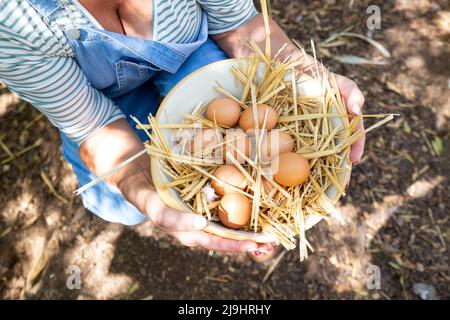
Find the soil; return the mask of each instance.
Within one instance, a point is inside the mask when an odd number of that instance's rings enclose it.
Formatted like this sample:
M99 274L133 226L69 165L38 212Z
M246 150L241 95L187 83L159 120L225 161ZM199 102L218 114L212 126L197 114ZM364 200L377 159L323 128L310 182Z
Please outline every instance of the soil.
M76 187L76 180L61 155L58 131L34 109L20 100L0 85L0 140L16 157L10 161L4 147L0 148L0 299L181 299L419 299L415 285L422 283L434 288L438 299L450 299L449 247L450 231L450 124L450 9L447 1L414 0L376 1L381 10L381 29L369 31L366 22L369 16L365 11L374 1L301 1L273 0L271 13L292 38L297 39L308 50L310 38L314 40L320 58L334 72L348 76L356 81L366 96L365 113L399 113L393 122L370 133L367 138L365 154L361 163L354 167L348 193L339 205L340 213L308 231L307 236L315 250L305 262L300 262L297 250L286 252L277 264L258 265L242 254L219 254L211 257L205 250L185 248L147 222L132 228L104 222L86 211L72 192ZM384 58L378 50L360 39L349 38L331 47L324 46L325 40L333 34L344 30L370 36L390 50L391 58ZM389 61L388 65L351 65L334 60L339 55L352 55ZM81 271L80 288L74 287L70 276L73 269ZM372 275L379 271L381 282L374 289ZM49 186L44 182L45 176L50 182Z

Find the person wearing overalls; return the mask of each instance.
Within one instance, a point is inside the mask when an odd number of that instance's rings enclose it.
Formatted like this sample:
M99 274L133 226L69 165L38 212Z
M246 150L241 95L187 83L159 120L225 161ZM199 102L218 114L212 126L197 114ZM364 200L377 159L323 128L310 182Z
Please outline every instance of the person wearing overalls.
M203 66L223 59L249 56L251 52L246 44L252 39L263 49L265 41L265 29L262 15L257 12L251 0L27 0L0 0L0 78L11 90L40 110L60 130L63 156L71 165L81 187L143 149L144 133L136 129L131 115L145 123L149 113L155 114L161 97L166 95L182 78ZM251 241L238 241L220 238L202 231L208 222L202 217L192 213L178 212L166 206L152 185L148 157L142 156L81 194L83 205L94 214L105 220L126 225L136 225L149 219L156 225L175 237L185 246L200 246L211 250L241 252L248 251L257 252L270 251L271 246L258 244ZM349 116L360 114L365 98L354 82L344 76L336 75L341 93L347 105ZM284 56L291 54L303 58L305 68L312 59L296 48L278 25L271 19L270 24L273 55L285 44ZM351 161L356 164L362 156L364 143L362 139L352 146Z

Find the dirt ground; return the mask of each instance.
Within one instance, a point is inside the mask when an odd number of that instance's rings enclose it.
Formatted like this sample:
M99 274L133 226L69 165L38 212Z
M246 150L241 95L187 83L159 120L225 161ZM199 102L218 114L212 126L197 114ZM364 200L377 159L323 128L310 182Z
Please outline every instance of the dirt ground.
M289 252L280 257L278 264L256 265L244 255L221 254L211 257L205 250L184 248L148 223L135 227L126 227L107 223L86 212L79 199L72 196L76 181L68 166L62 159L57 131L29 105L20 101L0 85L0 295L4 299L26 298L31 299L253 299L419 299L418 284L426 285L432 298L450 299L449 245L450 241L450 124L450 10L448 1L406 0L384 1L304 1L272 0L272 13L290 35L308 48L309 38L314 40L320 57L331 70L355 79L366 96L365 113L397 113L401 115L392 122L367 136L366 152L362 162L354 168L347 196L340 202L340 215L311 229L307 235L315 250L306 262L300 263L297 250ZM370 36L388 49L392 57L384 58L376 48L359 39L347 38L332 45L325 41L334 33L344 30ZM384 59L388 65L351 65L335 60L338 55L354 55L372 59ZM381 29L368 32L366 8L375 3L381 8ZM70 290L66 284L72 266L79 266L81 273L81 288ZM381 289L372 289L366 286L374 266L380 267ZM16 156L11 161L8 151Z

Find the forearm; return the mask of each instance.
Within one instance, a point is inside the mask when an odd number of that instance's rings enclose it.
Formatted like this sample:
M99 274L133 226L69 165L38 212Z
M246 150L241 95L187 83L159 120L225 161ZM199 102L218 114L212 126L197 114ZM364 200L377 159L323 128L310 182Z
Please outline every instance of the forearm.
M121 119L110 123L83 142L79 149L80 158L94 174L99 175L109 171L144 148L143 144L125 120ZM145 213L150 206L158 207L160 202L152 182L150 171L150 161L145 154L118 170L106 179L107 182L117 187L126 199L134 204L140 211Z
M253 53L252 49L248 46L249 41L254 41L258 46L264 52L266 40L265 26L262 14L258 14L254 18L244 25L237 29L229 32L214 36L213 38L216 42L229 57L236 58L247 57ZM270 24L271 56L273 57L284 46L286 47L279 53L279 57L283 59L291 55L294 59L298 59L301 63L300 68L305 69L313 63L313 58L308 55L305 55L289 38L276 22L270 18Z

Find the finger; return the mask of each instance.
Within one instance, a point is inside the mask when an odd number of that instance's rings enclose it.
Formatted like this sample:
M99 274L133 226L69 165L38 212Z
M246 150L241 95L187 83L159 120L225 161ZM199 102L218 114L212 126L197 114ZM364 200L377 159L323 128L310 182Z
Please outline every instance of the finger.
M202 247L206 249L218 251L233 252L245 252L249 251L254 250L258 247L258 243L248 240L241 240L241 241L222 238L214 235L209 234L203 231L188 231L186 232L177 232L171 233L183 244L187 246L193 247L197 246Z
M364 152L365 139L365 135L363 137L355 142L351 147L350 156L350 160L353 164L357 164L359 163ZM359 131L364 131L364 126L362 121L360 121L357 126L356 129Z
M338 84L339 90L346 104L347 109L349 114L358 115L361 113L361 109L363 106L365 101L364 96L359 88L356 83L352 80L346 77L340 75L336 75L336 79ZM359 106L359 110L358 108L354 106Z
M170 208L166 208L163 210L156 210L152 211L149 215L151 221L158 227L172 231L181 231L200 230L206 227L208 221L203 217L197 214L187 213L181 212Z
M355 83L352 87L351 91L346 103L347 107L348 113L355 116L361 115L361 109L364 103L364 97L359 89ZM354 143L351 148L350 155L350 161L354 164L358 164L360 161L364 151L365 137L364 135L363 137ZM357 130L364 131L364 126L362 118L356 128Z
M361 114L361 110L364 104L364 97L361 92L355 84L348 97L346 101L346 105L348 113L356 116Z
M257 255L262 253L266 254L271 252L274 251L277 246L279 246L279 244L273 243L259 243L257 248L254 250L250 250L251 253L257 253Z
M349 117L351 119L355 116L361 115L361 109L363 106L365 101L364 96L358 87L356 83L352 80L340 75L336 75L336 77L340 92L344 99ZM354 164L359 163L364 152L365 136L362 137L362 138L354 143L351 148L350 155L350 161ZM358 124L356 129L363 131L364 127L362 119Z

